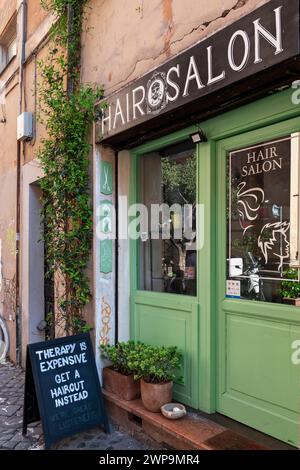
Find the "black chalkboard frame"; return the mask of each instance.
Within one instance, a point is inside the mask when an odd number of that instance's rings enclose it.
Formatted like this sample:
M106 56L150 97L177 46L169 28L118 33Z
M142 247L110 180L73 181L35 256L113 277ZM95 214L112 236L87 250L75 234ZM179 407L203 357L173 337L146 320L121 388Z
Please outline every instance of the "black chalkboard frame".
M28 425L41 419L44 435L45 447L48 449L59 440L88 429L99 426L103 428L106 433L110 433L110 428L103 397L97 369L95 359L93 348L89 332L76 335L64 337L48 341L31 344L27 346L26 363L23 418L23 434L26 434ZM42 392L40 381L42 377L38 369L38 363L35 359L34 353L37 350L54 347L66 343L72 342L77 342L86 341L89 354L89 366L91 369L91 374L95 381L94 386L97 393L97 398L96 402L97 408L97 417L85 425L77 426L73 433L69 431L61 432L57 438L50 431L47 414L46 399Z

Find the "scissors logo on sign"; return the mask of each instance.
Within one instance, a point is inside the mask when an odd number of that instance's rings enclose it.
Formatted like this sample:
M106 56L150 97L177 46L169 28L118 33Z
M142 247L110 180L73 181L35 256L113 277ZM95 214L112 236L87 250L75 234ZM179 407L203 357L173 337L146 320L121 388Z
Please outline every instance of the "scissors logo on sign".
M109 193L111 192L110 177L109 168L108 166L104 166L103 169L104 180L103 182L102 189L105 193Z

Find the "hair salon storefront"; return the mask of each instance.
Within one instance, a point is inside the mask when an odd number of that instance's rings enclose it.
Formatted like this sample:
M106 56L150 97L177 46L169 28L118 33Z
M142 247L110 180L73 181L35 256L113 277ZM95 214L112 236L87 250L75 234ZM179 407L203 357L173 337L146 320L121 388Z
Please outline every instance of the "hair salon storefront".
M209 413L218 412L296 446L299 442L299 366L293 354L300 338L300 310L294 297L300 297L299 225L300 205L300 92L291 86L300 74L299 41L299 0L272 1L170 60L107 99L108 105L96 129L97 153L100 186L104 179L109 187L109 161L119 170L111 181L118 190L111 192L99 191L100 200L114 202L120 195L129 197L128 206L137 202L150 209L151 205L191 204L193 210L191 226L197 237L176 237L176 217L170 212L171 238L163 239L163 223L157 223L156 233L140 229L140 238L126 242L122 226L124 216L120 202L117 220L119 244L102 239L99 254L98 298L117 309L115 332L124 324L123 312L126 302L130 302L130 334L133 339L158 344L177 345L183 352L183 385L176 385L176 400ZM105 250L112 253L111 267L105 261ZM126 276L125 265L130 269L130 283ZM112 297L113 285L118 293Z

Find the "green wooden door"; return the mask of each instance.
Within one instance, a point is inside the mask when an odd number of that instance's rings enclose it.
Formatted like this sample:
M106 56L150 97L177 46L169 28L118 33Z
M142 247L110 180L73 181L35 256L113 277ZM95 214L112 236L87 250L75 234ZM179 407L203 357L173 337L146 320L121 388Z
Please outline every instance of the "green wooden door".
M240 216L245 238L251 231L250 226L256 215L249 208L247 221L247 213L232 214L230 208L232 203L228 198L229 186L235 184L233 179L251 175L250 180L266 184L273 168L275 173L282 163L279 159L278 164L271 161L262 169L263 153L257 161L254 153L244 155L240 149L251 149L263 143L279 142L300 130L299 118L297 118L221 140L216 145L217 229L216 271L217 289L217 392L216 411L298 447L299 441L299 406L300 398L299 375L299 366L292 363L293 343L300 338L300 308L270 301L268 287L268 281L261 282L261 278L253 278L261 284L255 291L249 280L250 273L247 280L237 276L246 271L246 267L241 268L238 255L233 255L233 268L238 270L235 274L238 283L233 285L233 291L226 283L233 271L229 272L228 246L238 245L238 241L231 239L229 233L229 221ZM260 217L265 217L269 228L278 227L285 222L279 219L280 211L276 212L276 190L279 201L285 184L280 182L273 175L275 188L268 189L275 201L269 200L269 196L264 193L264 201L258 202L258 193L251 193L250 198L265 207L259 209ZM262 237L259 245L248 237L246 244L246 251L250 252L253 242L256 250L262 247L262 259L266 262L263 257L275 242L270 236L269 242ZM229 158L236 157L235 164L245 155L248 159L241 168L241 174L235 175L229 168ZM299 233L295 237L295 222L288 235L283 230L280 235L282 244L284 236L292 250L292 238L299 238ZM298 134L298 143L293 151L298 153L296 159L300 159ZM273 287L272 299L277 298L279 292ZM272 214L278 218L277 223L271 223ZM231 196L240 201L238 194L231 192ZM285 253L281 252L281 261L286 262ZM290 192L292 197L300 197L291 193L294 189L291 185ZM240 293L241 285L247 294ZM299 231L299 217L296 223ZM296 169L299 175L299 163ZM291 170L291 181L294 172ZM299 178L297 192L299 193ZM267 216L268 210L272 213ZM299 216L299 203L297 210Z
M141 229L144 236L137 240L131 240L131 338L150 344L169 346L177 346L182 353L182 371L183 383L175 383L174 392L174 399L198 409L198 384L199 362L198 346L199 334L199 294L196 287L197 276L192 266L193 279L185 281L185 274L182 282L174 273L168 258L171 245L167 242L163 241L160 233L158 239L149 232L150 227ZM166 155L179 155L181 164L185 155L193 156L193 170L197 164L197 148L194 144L190 150L191 142L189 136L193 127L158 140L150 142L136 149L132 154L132 168L131 203L142 203L151 214L151 205L166 203L161 197L163 184L162 169L162 159L166 159ZM197 184L197 168L193 175L195 186L195 203L198 197ZM169 246L169 250L165 248L164 243ZM164 157L160 155L162 148ZM173 239L172 246L175 244Z

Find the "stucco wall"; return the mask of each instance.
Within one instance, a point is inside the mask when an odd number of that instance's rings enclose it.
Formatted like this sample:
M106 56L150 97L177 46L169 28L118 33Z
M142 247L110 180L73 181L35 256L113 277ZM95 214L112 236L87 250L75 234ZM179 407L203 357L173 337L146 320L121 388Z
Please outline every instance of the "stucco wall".
M2 246L0 260L1 265L0 282L0 313L6 320L9 331L11 346L10 350L12 359L15 360L15 337L16 325L15 302L15 271L16 261L15 241L16 237L15 233L16 215L16 164L17 154L16 131L17 105L18 89L15 83L11 83L7 90L5 107L0 112L0 119L5 118L6 122L0 124L0 243Z
M13 15L16 9L17 4L17 0L2 0L0 3L0 9L1 13L0 18L0 35L3 32L10 19Z
M82 75L83 81L94 82L104 84L106 96L195 43L267 2L267 0L193 0L115 0L107 1L91 0L87 18L87 30L83 35L83 44Z
M16 221L17 165L17 118L19 110L19 57L21 49L21 17L19 13L17 32L17 55L4 70L0 75L0 80L4 90L3 96L5 100L0 107L0 120L6 121L0 123L0 248L0 313L5 318L10 337L10 356L12 360L16 361L16 311L15 307L16 273ZM45 18L45 14L40 7L40 0L28 0L28 20L27 35L29 40L28 45L38 43L43 35L36 36L36 30ZM0 0L0 37L14 14L16 14L21 3L20 0ZM34 86L34 62L28 61L28 74L25 70L25 100L23 104L23 110L27 109L33 112L34 108L33 90ZM21 149L21 163L25 163L27 153L31 160L34 156L34 150L32 144L24 144ZM29 314L29 310L24 311L25 316ZM25 331L26 321L23 325ZM20 284L22 290L22 279Z
M30 0L27 2L28 20L28 41L32 37L43 21L47 16L49 14L42 7L41 9L41 4L40 0Z

